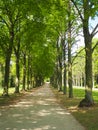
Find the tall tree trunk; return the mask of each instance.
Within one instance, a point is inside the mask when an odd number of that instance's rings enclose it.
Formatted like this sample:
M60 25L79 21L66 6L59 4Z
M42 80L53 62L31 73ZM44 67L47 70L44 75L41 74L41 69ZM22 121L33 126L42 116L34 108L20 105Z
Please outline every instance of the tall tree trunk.
M27 69L28 67L27 72L27 90L31 89L30 88L30 56L28 54L28 62Z
M20 79L20 66L19 65L20 55L19 50L20 52L20 40L18 39L19 40L18 43L17 48L15 52L16 56L16 78L15 89L15 93L19 93Z
M58 70L58 84L57 82L58 86L58 91L62 91L62 46L61 41L62 43L61 38L59 41L58 39L57 46L58 58L57 57Z
M6 56L5 63L5 73L4 78L4 82L3 86L4 84L3 89L3 94L1 95L8 96L8 92L9 84L9 79L10 65L11 52L13 52L11 50L9 51L8 49L8 52ZM13 48L9 48L11 49Z
M69 98L72 98L73 97L73 93L72 80L72 65L71 52L71 46L72 48L71 41L72 41L71 36L71 25L72 27L70 18L71 16L71 9L70 0L69 2L68 5L69 3L68 8L68 19L69 17L68 26L68 78L69 92Z
M94 104L94 102L92 94L92 89L93 85L92 78L93 74L92 76L92 38L93 38L89 31L89 18L90 16L88 15L88 11L90 7L89 5L89 1L85 1L85 0L83 1L84 13L83 28L84 37L85 45L86 58L85 61L86 62L85 69L86 82L84 83L86 83L85 86L85 99L87 103L87 106L90 106Z
M66 71L67 73L66 64L66 50L65 39L66 38L62 39L63 49L63 56L64 68L64 74L63 78L64 86L63 93L66 94L67 92L67 85L66 80L67 82L67 78Z
M32 89L33 87L33 83L32 76L33 78L32 70L30 67L30 85Z
M2 81L1 79L2 88L4 85L4 78L3 80L4 74L4 66L5 65L1 64L1 77Z
M10 66L10 61L13 47L13 42L14 44L13 40L14 42L14 27L12 23L11 28L9 32L10 39L9 43L10 41L9 46L6 52L5 66L5 72L4 81L4 85L3 94L1 95L7 95L8 96L9 80Z
M19 55L17 55L16 58L16 78L15 89L15 93L19 93L20 80L20 75L19 62Z
M89 17L87 8L88 10L89 8L89 1L85 1L85 0L83 2L84 13L83 26L84 41L85 43L85 50L86 54L85 61L86 62L85 65L85 75L86 79L85 86L85 99L82 100L79 105L80 107L85 106L91 106L95 103L94 102L92 94L92 85L93 87L92 78L92 37L89 31Z
M16 58L16 80L15 89L15 93L19 93L20 81L20 63L19 65L20 59L20 37L18 36L17 35L16 40L17 44L16 49L14 47ZM19 32L20 34L20 20L18 20L18 24Z
M91 35L90 37L89 33L84 32L85 34L85 47L86 57L85 61L86 59L85 71L86 79L85 94L85 99L87 100L88 104L89 105L93 105L94 101L93 102L92 89L93 85L92 80L92 44Z
M26 84L26 54L24 54L23 61L23 83L22 90L25 91L26 87L25 88Z

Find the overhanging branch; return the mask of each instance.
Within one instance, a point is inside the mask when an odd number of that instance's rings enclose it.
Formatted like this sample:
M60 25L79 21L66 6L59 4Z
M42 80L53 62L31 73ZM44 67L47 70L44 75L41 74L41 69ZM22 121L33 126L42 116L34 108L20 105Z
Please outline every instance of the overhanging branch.
M71 0L77 10L80 17L83 23L84 20L82 15L81 12L77 6L76 2L73 0Z

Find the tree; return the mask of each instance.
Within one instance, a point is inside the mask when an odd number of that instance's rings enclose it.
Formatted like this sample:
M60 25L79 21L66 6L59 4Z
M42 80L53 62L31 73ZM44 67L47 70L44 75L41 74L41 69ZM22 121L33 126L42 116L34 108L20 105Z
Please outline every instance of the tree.
M98 85L98 46L96 46L95 50L94 48L93 57L93 87L97 87ZM95 37L93 40L93 44L92 42L93 46L95 46L98 41L97 37L96 39Z
M94 17L97 13L98 9L97 11L97 5L98 5L96 0L92 2L93 1L85 0L81 1L71 0L76 8L81 19L83 27L84 40L85 44L85 54L86 52L85 63L86 61L85 68L86 81L85 90L85 99L83 101L85 102L84 105L82 101L81 101L79 105L80 106L90 106L94 104L94 102L92 94L92 86L93 88L92 79L92 54L93 50L92 45L92 39L97 32L98 24L97 24L90 34L89 21L90 17L93 18L91 17L95 18Z
M20 29L19 24L20 19L23 17L24 13L23 14L24 10L24 3L22 1L16 0L10 1L12 0L6 1L7 0L2 0L0 3L0 14L1 12L0 16L1 22L3 26L4 31L5 31L7 32L3 35L1 36L5 39L6 37L6 42L3 44L1 44L2 48L4 48L5 52L5 71L4 84L4 88L3 95L8 95L9 81L10 64L11 55L13 51L13 47L14 48L16 56L16 72L17 82L18 80L17 86L19 86L19 80L18 82L19 78L19 43L20 45L19 37L17 40L16 36L17 38L17 33L18 33ZM18 46L16 50L16 47L16 43L18 43ZM15 91L19 91L18 88L20 87L16 87L17 90Z
M15 14L14 15L14 10L12 6L11 8L11 1L6 1L8 2L4 1L1 1L0 6L1 6L0 11L1 13L0 18L2 22L2 24L5 24L2 26L6 26L3 28L6 28L6 36L2 36L6 41L5 45L3 42L3 44L1 43L2 48L4 48L5 52L5 71L4 84L4 88L3 95L8 95L8 90L9 78L10 64L10 60L12 52L14 41L14 27L16 19L16 16L14 20L13 18ZM17 14L16 15L17 17Z

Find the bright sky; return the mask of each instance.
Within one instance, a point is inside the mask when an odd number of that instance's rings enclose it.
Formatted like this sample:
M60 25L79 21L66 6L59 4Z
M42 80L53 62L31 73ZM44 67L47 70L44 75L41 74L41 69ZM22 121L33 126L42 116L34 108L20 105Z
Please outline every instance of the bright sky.
M98 23L98 17L93 18L95 19L90 19L89 23L90 21L90 30L92 31L94 28ZM78 43L78 47L85 45L84 44L84 39L81 35L78 39L80 40ZM93 37L98 38L98 33ZM81 33L83 36L82 32ZM97 30L98 30L98 29L97 28Z
M75 53L77 49L78 49L82 46L84 46L84 42L83 33L82 31L81 34L83 36L78 36L77 39L78 40L80 41L76 42L78 43L74 45L72 51L72 53ZM98 17L94 17L96 18L92 20L91 18L90 21L90 27L91 33L94 28L98 23ZM98 38L98 33L93 37ZM98 30L98 29L97 28L97 30Z
M98 16L97 16L93 19L91 19L89 20L90 24L90 29L92 30L98 23ZM94 36L97 37L98 37L98 33ZM97 28L97 30L98 30L98 29Z

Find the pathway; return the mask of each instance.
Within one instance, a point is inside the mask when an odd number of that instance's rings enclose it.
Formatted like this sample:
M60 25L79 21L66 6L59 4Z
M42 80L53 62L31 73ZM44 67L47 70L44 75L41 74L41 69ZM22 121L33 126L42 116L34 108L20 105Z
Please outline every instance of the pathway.
M60 107L60 106L56 101L55 97L48 85L47 83L46 85L40 88L34 92L25 96L25 98L21 100L21 101L14 105L10 105L9 107L4 107L4 108L0 110L0 130L85 130L75 119L68 111Z

